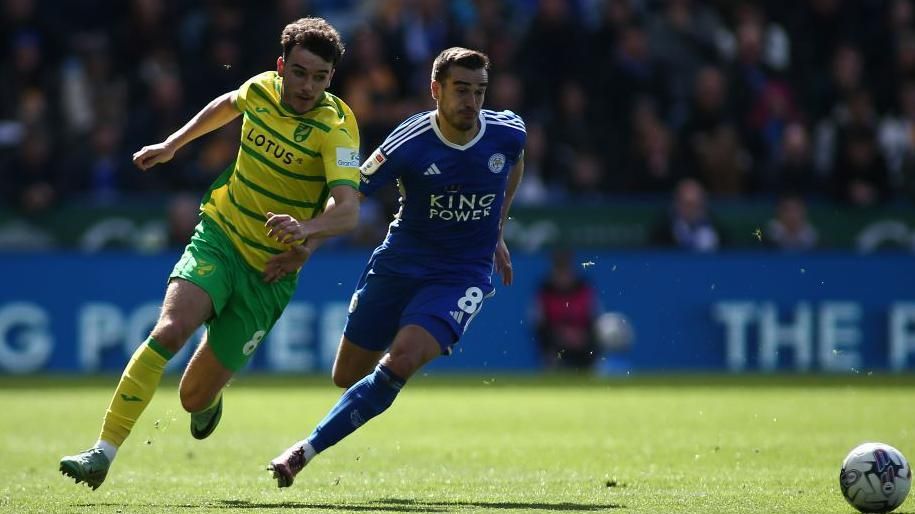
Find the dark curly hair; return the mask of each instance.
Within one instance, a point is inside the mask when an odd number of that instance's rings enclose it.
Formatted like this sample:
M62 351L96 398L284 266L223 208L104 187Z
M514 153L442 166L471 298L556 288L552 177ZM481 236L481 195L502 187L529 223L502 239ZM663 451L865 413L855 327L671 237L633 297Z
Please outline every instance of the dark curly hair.
M454 65L472 70L476 70L482 68L488 71L490 64L488 56L482 52L460 47L451 47L441 52L436 58L433 63L432 70L432 80L439 82L443 82L447 77L449 69Z
M340 35L335 28L322 18L316 17L306 17L297 20L287 25L282 32L280 41L282 48L284 61L294 47L300 46L317 55L335 66L344 53L345 49Z

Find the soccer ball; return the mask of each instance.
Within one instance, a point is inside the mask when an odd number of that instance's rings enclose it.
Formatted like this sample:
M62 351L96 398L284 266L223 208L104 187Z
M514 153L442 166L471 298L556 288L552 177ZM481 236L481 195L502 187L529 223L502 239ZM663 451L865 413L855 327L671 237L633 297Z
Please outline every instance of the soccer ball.
M902 504L910 490L912 474L909 464L903 454L895 448L886 444L875 442L862 444L852 449L843 462L839 478L841 490L846 500L859 511L869 513L883 513L892 511Z

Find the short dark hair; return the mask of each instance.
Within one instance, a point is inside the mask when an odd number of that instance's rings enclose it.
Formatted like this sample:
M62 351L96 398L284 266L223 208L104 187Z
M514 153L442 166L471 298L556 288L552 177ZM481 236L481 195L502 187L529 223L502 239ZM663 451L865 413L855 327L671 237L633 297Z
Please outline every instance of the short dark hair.
M458 66L473 70L482 69L489 70L490 62L488 56L482 52L460 47L453 47L445 50L440 53L433 62L432 71L432 80L442 82L447 78L448 72L452 66Z
M313 53L335 66L344 53L345 49L340 35L335 28L322 18L316 17L306 17L297 20L287 25L282 32L280 41L282 48L284 61L295 46L300 46Z

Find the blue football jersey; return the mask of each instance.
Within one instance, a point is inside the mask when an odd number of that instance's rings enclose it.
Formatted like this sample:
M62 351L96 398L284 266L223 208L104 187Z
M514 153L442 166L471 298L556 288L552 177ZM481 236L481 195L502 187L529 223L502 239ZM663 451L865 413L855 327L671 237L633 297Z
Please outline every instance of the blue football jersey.
M523 120L511 111L497 112L483 109L479 116L480 129L476 137L465 145L457 145L446 140L439 130L433 111L419 113L402 122L369 157L362 165L360 191L368 196L384 184L397 180L401 195L399 213L391 224L386 238L373 254L368 271L373 273L450 281L480 280L490 284L495 247L498 241L500 215L510 171L522 154L526 136Z

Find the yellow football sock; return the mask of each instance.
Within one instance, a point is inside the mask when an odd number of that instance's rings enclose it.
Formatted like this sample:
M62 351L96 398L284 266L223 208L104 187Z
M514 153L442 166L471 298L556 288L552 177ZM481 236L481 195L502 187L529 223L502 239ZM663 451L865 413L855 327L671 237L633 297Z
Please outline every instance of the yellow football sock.
M151 400L159 384L167 362L174 355L151 337L138 348L125 368L107 411L99 439L106 441L117 447L123 443L137 420Z

